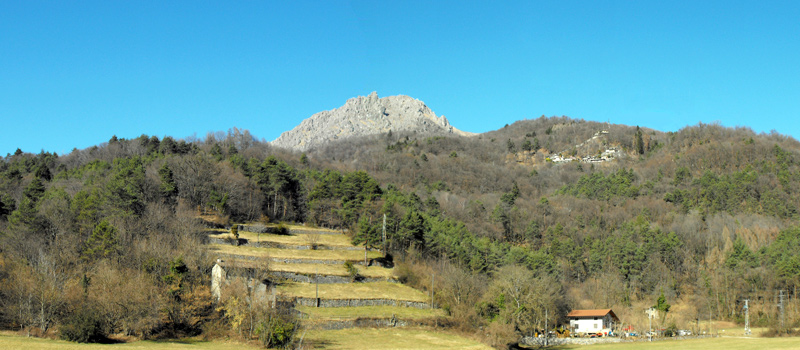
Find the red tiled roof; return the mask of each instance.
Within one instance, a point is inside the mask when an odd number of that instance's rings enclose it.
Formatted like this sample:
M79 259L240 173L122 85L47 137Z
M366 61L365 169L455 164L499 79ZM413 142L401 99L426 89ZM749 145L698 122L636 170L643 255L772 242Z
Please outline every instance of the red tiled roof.
M603 317L610 313L614 319L618 319L614 312L610 309L596 309L592 310L573 310L566 316L569 317L579 318L582 317Z

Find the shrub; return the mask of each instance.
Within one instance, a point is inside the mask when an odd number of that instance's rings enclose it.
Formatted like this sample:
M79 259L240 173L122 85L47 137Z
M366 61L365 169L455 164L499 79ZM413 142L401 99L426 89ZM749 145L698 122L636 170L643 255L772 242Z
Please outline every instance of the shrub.
M82 343L96 343L106 341L107 335L103 326L103 320L97 311L90 308L80 308L77 312L66 319L60 328L60 337L65 340Z
M344 266L348 274L348 275L351 279L351 281L356 281L359 277L359 271L351 261L345 261Z
M269 313L265 319L259 322L255 331L262 345L268 348L291 348L300 325L297 320L290 311L284 310L281 312Z
M275 234L284 235L288 235L289 233L289 227L282 222L275 227L273 233Z

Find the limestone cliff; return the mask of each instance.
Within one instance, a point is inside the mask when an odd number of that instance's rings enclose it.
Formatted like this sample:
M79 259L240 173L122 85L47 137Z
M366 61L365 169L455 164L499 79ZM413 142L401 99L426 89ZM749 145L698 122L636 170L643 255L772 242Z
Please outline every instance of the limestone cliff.
M379 98L376 92L372 92L369 96L361 96L349 99L343 106L332 110L317 113L300 123L297 127L280 135L272 144L276 146L303 151L320 146L331 141L357 136L362 136L392 132L408 131L423 134L453 134L467 136L473 134L459 130L452 126L444 116L437 117L434 112L421 101L405 95L401 95Z

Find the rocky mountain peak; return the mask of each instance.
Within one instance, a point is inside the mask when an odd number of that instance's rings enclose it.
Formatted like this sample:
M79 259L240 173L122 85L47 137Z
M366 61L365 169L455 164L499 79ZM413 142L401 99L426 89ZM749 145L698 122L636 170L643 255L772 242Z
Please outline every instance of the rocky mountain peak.
M317 113L300 123L297 127L280 135L272 144L281 147L290 148L303 151L320 146L330 141L352 137L402 131L430 134L453 134L467 136L472 134L459 130L452 126L444 116L437 117L433 111L421 101L405 95L390 96L379 98L375 91L366 96L360 96L347 100L343 106L332 110Z

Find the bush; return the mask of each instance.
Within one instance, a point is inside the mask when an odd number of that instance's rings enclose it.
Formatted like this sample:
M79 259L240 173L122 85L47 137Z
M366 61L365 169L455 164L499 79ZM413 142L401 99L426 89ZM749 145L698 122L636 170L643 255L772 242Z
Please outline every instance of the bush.
M103 326L103 321L98 312L90 308L80 308L77 312L66 319L60 328L60 337L65 340L82 343L98 343L107 340L107 335Z
M273 232L274 234L283 235L288 235L289 233L289 227L282 222L275 227Z
M351 281L355 281L358 280L359 276L359 271L351 261L346 261L344 264L344 268L345 268L348 274L348 275L351 279Z
M232 225L230 230L232 235L233 235L236 240L238 240L239 236L238 228L238 224L233 224L235 225Z
M667 337L673 337L677 335L678 335L678 331L677 327L675 323L671 323L664 331L664 336Z
M266 319L261 321L257 326L255 332L257 334L262 345L268 348L291 348L299 327L298 321L289 310L283 310L282 312L270 313Z
M762 337L767 337L771 338L776 337L792 337L800 335L800 331L795 330L791 328L787 328L781 329L780 327L772 326L766 331L761 334Z

